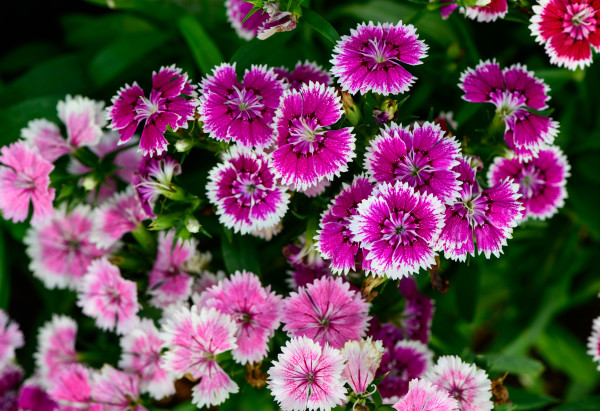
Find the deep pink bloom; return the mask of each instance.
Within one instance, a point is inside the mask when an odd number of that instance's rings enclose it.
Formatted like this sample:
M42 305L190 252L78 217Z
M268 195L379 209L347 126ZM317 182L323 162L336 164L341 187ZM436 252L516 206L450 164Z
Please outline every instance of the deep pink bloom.
M350 186L344 183L341 193L334 198L329 207L323 214L321 218L320 227L315 238L315 247L321 254L323 258L330 260L330 268L332 272L348 274L348 272L363 269L369 270L370 266L364 259L365 251L360 247L358 242L352 240L352 235L349 228L351 217L357 213L358 205L370 195L374 187L366 177L357 176Z
M227 10L227 16L228 20L238 35L240 37L246 40L251 40L256 36L260 27L268 20L269 16L261 10L259 10L253 14L245 21L243 21L247 15L253 8L253 4L243 0L228 0L224 3Z
M452 170L458 163L457 159L460 152L460 146L455 138L446 136L439 125L432 123L426 122L421 125L416 123L410 128L403 129L401 125L392 124L388 126L369 144L365 158L365 167L368 173L375 182L387 182L402 181L407 183L418 192L424 194L433 194L444 203L451 203L457 195L460 183L457 179L457 173Z
M137 283L123 278L118 267L112 264L104 257L93 261L88 268L87 272L83 278L79 291L77 304L82 308L83 313L95 319L96 325L100 328L106 330L114 330L120 334L125 334L138 324L139 319L136 315L140 307L137 298Z
M466 17L479 22L491 22L504 18L508 11L508 7L507 0L492 0L490 1L484 1L486 5L470 7L464 7L460 9L461 13L464 13Z
M275 125L277 136L277 148L273 153L274 171L284 185L294 185L296 189L304 190L316 185L324 179L331 180L348 169L348 163L354 158L355 139L350 128L333 130L328 128L339 120L343 112L341 100L334 88L315 83L301 86L300 90L286 90L277 113Z
M313 282L316 279L325 276L330 276L331 272L329 268L329 261L322 258L320 254L315 248L312 243L307 243L304 234L298 238L298 244L294 243L289 244L283 248L283 254L287 261L291 266L293 270L288 270L289 277L286 281L292 290L296 290L301 287Z
M600 317L597 317L593 322L591 335L589 336L587 345L588 349L587 353L592 356L594 361L599 363L596 369L600 370Z
M23 370L19 366L9 363L8 364L0 365L0 410L5 411L18 411L18 402L19 386L23 378L24 374Z
M438 388L428 381L420 379L414 379L409 382L409 388L407 394L392 407L399 411L415 410L424 411L459 411L459 403L454 399L445 391Z
M168 67L163 67L152 75L152 90L147 98L143 90L134 82L132 86L127 85L119 90L118 94L112 98L113 105L107 109L108 113L107 117L111 121L110 128L119 132L120 136L120 144L127 142L134 134L140 123L144 122L139 148L147 156L159 155L167 149L167 140L163 137L168 125L174 131L180 128L187 128L187 122L193 120L197 101L190 99L194 94L194 88L188 80L188 76L173 65Z
M232 352L234 360L242 364L260 361L267 356L269 338L273 336L274 330L279 327L282 310L281 297L270 290L270 286L262 287L259 279L255 274L245 271L241 272L237 271L230 278L222 280L218 284L207 290L200 297L199 306L208 308L213 307L223 313L229 314L237 324L236 338L237 346Z
M290 339L268 371L268 387L276 401L283 411L319 410L330 410L334 407L343 403L346 398L346 391L342 374L344 367L344 359L338 350L326 344L322 346L309 338L303 336Z
M536 157L528 161L520 162L516 159L509 159L497 157L488 172L488 180L490 185L495 185L507 179L513 179L515 183L519 185L518 191L521 196L519 200L524 207L523 218L547 219L553 215L562 207L567 196L566 185L566 179L569 175L570 166L566 157L558 147L551 146L540 151Z
M78 359L75 349L75 342L77 331L77 325L72 318L65 316L59 316L55 314L50 321L46 322L39 330L38 335L38 347L35 354L36 366L43 381L49 383L57 376L60 371L72 365L77 363Z
M102 405L102 411L148 411L145 407L139 405L141 401L139 388L140 380L136 374L128 373L118 370L109 365L105 365L96 376L92 391L92 395L93 401Z
M284 308L282 321L285 325L282 329L292 336L306 336L323 345L327 343L335 348L342 348L347 340L360 340L365 334L367 326L369 304L365 302L360 293L350 289L350 285L342 281L341 277L322 277L290 294L284 301Z
M314 62L309 62L307 59L304 63L298 61L293 71L289 72L286 68L275 68L274 71L277 76L277 78L283 80L290 90L300 90L303 84L309 84L310 82L323 84L327 86L331 83L331 79L329 73L326 71L319 65Z
M461 158L459 163L453 170L459 174L459 179L462 183L459 196L453 204L446 206L445 215L445 223L442 229L438 242L439 247L445 251L445 258L461 261L465 261L468 253L474 256L475 251L474 242L475 237L479 254L483 253L488 259L492 254L498 258L507 239L511 237L513 229L520 221L523 208L518 200L520 196L518 192L519 186L509 179L504 179L488 189L482 190L476 178L476 170L472 168L469 159Z
M52 205L55 195L55 188L49 188L50 182L49 175L55 167L41 156L37 149L29 147L23 142L19 141L3 147L0 152L0 193L0 209L4 218L17 222L25 221L29 213L29 206L31 201L33 208L32 223L36 224L41 222L52 214Z
M360 394L366 392L375 378L375 374L380 365L384 349L381 341L373 341L369 336L366 340L356 341L348 341L340 351L346 362L343 372L343 376L352 389L354 393Z
M280 98L283 93L283 85L272 70L264 66L253 65L250 70L246 70L242 83L238 82L235 66L224 62L213 70L213 74L204 79L201 84L202 94L199 111L201 120L204 124L204 129L211 137L221 141L228 141L232 140L241 146L249 148L256 147L261 149L270 146L273 141L273 130L272 126Z
M175 176L181 174L182 170L180 163L170 156L162 156L157 158L145 157L140 160L138 172L134 174L132 182L144 211L151 219L156 217L153 211L154 204L161 194L168 197L175 193L172 181Z
M61 404L61 411L75 411L79 410L94 411L103 411L101 404L93 404L91 396L94 375L86 368L80 364L74 364L57 371L51 387L48 392L52 399Z
M279 32L283 32L290 31L296 28L297 16L291 12L279 10L279 3L275 3L267 1L263 4L263 9L268 15L268 20L263 23L260 27L257 34L257 39L264 40Z
M371 195L358 206L358 213L351 218L350 229L353 241L359 242L361 247L369 252L365 257L369 261L374 272L396 279L418 272L422 268L428 268L435 264L435 255L434 248L443 224L444 205L431 194L426 195L418 193L406 183L398 181L394 184L382 182L375 188Z
M372 22L359 24L356 30L352 28L350 36L343 36L334 49L331 62L333 64L332 73L337 77L342 89L354 94L360 91L363 95L370 91L384 95L405 93L417 79L405 69L400 63L411 65L422 64L421 60L427 56L426 52L428 47L422 40L418 40L416 29L411 24L405 25L400 21L395 25L388 23L379 23L375 26Z
M24 383L19 392L18 405L18 411L59 411L60 407L48 394L38 381L33 380L29 380Z
M544 45L547 53L550 57L550 63L573 70L591 65L592 59L592 49L600 53L600 2L596 0L539 0L538 4L533 6L534 14L531 18L530 29L537 42Z
M23 335L17 323L13 322L9 317L4 310L0 309L0 370L15 358L15 350L23 346L24 342Z
M70 149L65 139L62 137L60 129L56 124L44 119L36 119L28 122L27 127L21 130L21 137L28 145L36 147L44 159L49 162L53 162L61 156L70 152Z

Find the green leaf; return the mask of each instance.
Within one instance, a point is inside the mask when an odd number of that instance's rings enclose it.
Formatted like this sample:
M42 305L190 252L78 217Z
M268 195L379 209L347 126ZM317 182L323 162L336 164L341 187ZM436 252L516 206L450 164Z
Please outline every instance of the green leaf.
M340 40L340 36L338 33L329 22L310 9L302 9L302 16L308 25L310 26L334 45Z
M258 259L259 255L256 242L252 237L247 235L243 236L233 234L230 242L225 235L221 235L221 246L224 263L228 273L232 273L236 271L246 270L254 273L260 276L260 265Z
M223 56L211 38L206 32L197 19L190 14L185 14L176 22L181 33L189 47L198 66L203 73L210 73L213 68L224 61Z
M592 396L594 397L589 397L578 401L567 403L553 409L553 411L597 411L599 408L600 400L600 396Z
M535 393L514 387L507 387L509 392L509 397L510 401L517 405L517 410L535 410L540 409L549 405L558 402L555 398L545 395Z
M340 14L350 15L362 21L369 21L397 23L399 19L405 20L413 18L419 11L419 6L388 0L374 0L366 3L352 4L338 8L331 17Z
M507 403L506 404L502 404L494 407L494 411L510 411L520 408L516 405L508 403Z
M158 231L167 230L175 225L182 217L182 213L176 213L174 214L164 214L159 216L152 221L149 226L149 230Z
M543 364L539 361L523 356L517 355L487 354L482 357L486 360L488 371L503 372L507 372L517 374L540 374L544 369Z
M64 94L60 95L52 95L32 98L11 106L5 109L0 110L0 124L2 124L2 132L0 135L0 145L6 145L17 140L20 135L20 130L25 127L29 121L38 118L46 118L52 120L56 117L56 110L57 102L62 98L64 98Z
M468 266L464 265L461 265L456 276L454 278L454 289L456 293L457 305L461 317L468 322L472 322L474 318L479 295L479 272L477 265Z

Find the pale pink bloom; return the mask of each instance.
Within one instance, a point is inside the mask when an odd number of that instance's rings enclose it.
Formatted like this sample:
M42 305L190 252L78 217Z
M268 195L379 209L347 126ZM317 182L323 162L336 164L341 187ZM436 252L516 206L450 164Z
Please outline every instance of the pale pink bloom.
M379 367L384 351L382 341L372 341L371 336L366 339L358 341L348 341L341 350L341 354L347 362L343 371L343 376L355 393L360 394L366 392L373 381L375 377L375 373Z
M0 309L0 370L8 363L12 361L15 357L15 350L23 346L24 342L22 333L19 328L18 324L12 321L6 313L6 312Z
M409 389L407 394L392 407L400 411L416 410L423 411L459 411L459 405L455 399L451 398L447 392L438 388L428 381L420 379L412 379L409 384Z
M232 393L237 393L239 389L237 385L223 370L214 360L207 365L204 377L200 381L192 390L192 401L198 408L215 406L220 404L227 400Z
M587 353L592 356L594 361L600 363L600 316L593 321L592 332L588 339L588 343L587 345L588 349ZM597 369L600 370L600 365L598 365Z
M75 349L75 342L77 331L77 325L73 319L69 317L55 314L50 321L46 322L39 330L38 337L38 347L35 356L37 370L38 370L43 381L49 382L54 379L59 372L66 367L77 363L78 358Z
M93 375L91 371L80 364L73 364L65 368L57 371L56 376L52 383L52 387L48 390L48 394L61 405L60 411L74 411L78 410L95 411L102 411L102 406L99 404L92 404L91 394L93 382L92 383Z
M221 281L226 278L226 273L220 269L216 274L208 271L204 271L200 273L200 276L195 278L194 283L192 287L192 295L199 295L206 290L210 289L211 287L217 285Z
M102 129L106 124L106 119L104 113L104 103L92 100L86 97L78 96L73 97L67 95L65 101L59 101L57 106L58 116L65 125L67 132L67 143L71 146L77 148L83 146L93 146L97 144L102 134Z
M117 333L124 334L138 324L137 312L140 308L137 298L137 283L124 279L121 275L118 267L112 264L105 258L95 260L91 263L85 276L83 277L78 296L77 305L82 308L83 313L95 319L96 325L100 328L106 330L116 329Z
M61 156L70 152L70 149L62 136L59 128L56 124L44 119L36 119L28 122L27 127L21 130L21 137L28 145L37 147L42 156L49 162L53 162Z
M94 401L102 405L102 411L145 411L147 409L141 405L139 385L140 385L139 377L135 374L127 373L116 369L106 363L96 376L93 387L92 393L92 397Z
M346 398L345 380L342 375L344 367L344 358L337 349L333 348L328 344L322 346L306 336L291 338L278 356L277 361L273 361L272 366L268 371L268 387L280 407L283 411L322 410L330 410L335 406L343 404Z

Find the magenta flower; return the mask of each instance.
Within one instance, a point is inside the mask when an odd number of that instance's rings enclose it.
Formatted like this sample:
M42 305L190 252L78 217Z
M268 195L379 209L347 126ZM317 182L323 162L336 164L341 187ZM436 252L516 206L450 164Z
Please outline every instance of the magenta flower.
M310 82L323 84L327 87L331 82L331 78L328 72L319 65L314 62L309 62L307 59L304 63L298 61L293 71L289 72L286 68L275 68L274 71L278 79L282 80L288 87L288 88L296 91L300 90L303 84L309 85Z
M401 315L401 325L403 338L422 342L424 344L428 344L431 332L431 325L434 308L434 300L419 292L415 279L411 276L400 279L399 290L406 302L405 308Z
M175 189L172 183L173 178L177 175L181 174L182 170L180 163L172 157L166 156L162 156L158 158L144 157L139 163L139 167L138 172L133 175L133 184L145 214L152 218L156 217L153 211L154 204L160 195L169 196L175 194Z
M346 362L343 372L343 376L352 389L354 393L358 394L365 393L375 378L375 374L380 365L384 349L381 341L372 341L371 336L366 339L358 341L347 341L341 351L342 356Z
M57 376L60 371L72 365L77 363L78 358L75 349L75 342L77 331L77 325L72 318L65 316L59 316L55 314L50 321L46 322L39 330L38 335L38 343L37 350L35 354L36 366L40 374L41 378L49 383Z
M592 49L600 53L600 27L598 23L600 19L600 7L597 0L540 0L533 8L534 14L531 18L530 29L537 42L545 46L546 52L550 57L550 63L573 70L583 68L590 65L592 61Z
M466 17L479 22L491 22L504 18L508 10L507 0L484 0L482 5L478 5L473 7L463 7L460 11L465 14Z
M517 193L519 186L507 178L488 189L482 190L476 178L476 172L467 159L461 158L459 163L453 170L459 174L459 179L462 183L459 196L453 204L446 206L445 221L437 245L446 252L444 257L459 261L465 261L468 253L474 256L474 237L475 237L479 254L484 253L487 259L492 254L498 258L507 239L511 237L513 229L520 221L523 208L518 200L521 195Z
M398 181L394 184L388 183L380 183L368 198L359 204L357 214L352 217L350 224L350 230L352 234L352 241L360 242L360 246L368 251L365 258L370 261L372 271L393 279L401 278L417 272L422 268L430 268L435 262L434 248L443 224L443 216L444 208L441 202L431 194L426 195L417 193L406 183Z
M427 57L426 51L428 47L422 40L418 40L416 29L411 24L405 25L400 21L395 25L388 23L379 23L375 26L372 22L359 24L356 30L352 29L350 36L343 36L334 49L331 62L333 64L332 73L337 77L342 89L352 94L360 92L364 94L370 91L384 95L404 93L409 90L416 78L405 69L400 63L411 65L421 64L423 58Z
M491 383L485 371L477 368L474 364L470 364L463 362L458 356L441 356L433 368L427 372L423 379L427 380L439 388L446 391L449 395L457 400L461 411L487 411L492 410L494 405L491 399Z
M459 405L457 401L451 397L446 391L439 389L428 381L420 379L414 379L409 382L409 388L407 394L392 407L399 411L411 410L430 411L459 411Z
M93 261L88 268L87 272L82 280L78 296L77 305L82 308L83 313L95 319L96 324L100 329L111 330L115 329L118 334L124 334L134 328L139 320L136 314L140 308L137 298L137 283L124 279L121 275L118 267L112 264L104 257Z
M551 145L558 131L558 123L547 117L532 112L527 109L541 110L548 108L547 104L549 88L543 81L537 78L523 66L517 64L501 70L497 62L481 61L475 69L469 69L461 75L461 87L465 93L463 97L466 101L475 102L487 102L496 105L496 119L505 122L505 131L504 138L509 148L513 150L519 159L527 160L533 157L547 144Z
M132 86L127 85L119 90L118 94L112 98L113 105L107 109L107 117L111 122L109 127L119 132L121 137L119 144L127 142L134 134L140 123L144 122L139 148L146 156L158 155L167 150L167 140L163 137L168 125L174 131L180 128L187 128L187 122L193 120L197 101L189 98L195 96L194 88L188 80L187 74L182 74L182 70L173 66L163 67L152 75L152 90L147 98L143 90L134 82Z
M41 224L32 226L28 231L24 239L31 262L29 268L44 284L48 288L67 288L76 290L90 263L95 259L102 256L107 252L97 248L91 240L93 222L90 207L79 205L68 213L64 206L54 210L54 216Z
M297 239L299 244L293 243L283 247L283 254L293 270L288 270L289 277L286 281L292 290L296 290L311 283L316 279L325 276L331 276L331 272L329 268L329 261L323 259L312 243L307 243L304 234Z
M263 6L263 10L268 14L268 20L263 23L260 27L257 34L257 39L264 40L279 32L283 32L290 31L296 28L297 16L291 12L279 10L279 3L275 3L266 1Z
M50 397L46 391L37 380L32 378L26 381L21 387L18 400L17 409L20 411L62 411L57 403Z
M362 268L367 270L371 267L364 259L365 250L360 247L358 242L352 240L352 235L349 227L352 216L357 215L358 205L370 195L374 187L365 177L357 176L350 186L344 183L342 190L338 196L334 198L329 207L323 214L321 218L320 227L315 238L315 246L323 258L331 260L330 265L331 271L338 274L342 273L346 274L350 271L356 271Z
M61 411L74 411L78 410L95 411L103 411L101 404L92 404L92 397L91 399L93 380L93 374L86 368L80 364L73 364L65 368L58 371L51 387L48 392L51 397L62 406Z
M41 222L52 214L52 205L55 195L55 189L49 188L50 182L49 175L55 167L41 156L37 149L29 147L21 141L2 147L0 153L0 190L2 194L0 198L0 209L4 218L17 222L25 221L29 213L29 206L31 201L33 208L32 223L36 224Z
M92 397L94 401L102 405L102 411L147 411L147 409L141 405L139 386L141 381L136 374L127 373L116 369L109 365L105 364L95 379L92 391Z
M21 138L30 146L36 147L44 159L51 163L63 155L69 153L70 149L66 141L61 134L60 128L56 124L44 119L36 119L28 122L27 127L21 130Z
M4 310L0 309L0 370L15 358L15 350L23 346L24 342L23 335L17 323L13 322L9 317Z
M211 203L216 206L220 222L237 233L245 234L258 230L275 226L285 214L288 208L289 196L283 187L277 185L275 179L270 158L265 154L234 146L230 148L230 153L223 156L223 162L213 168L209 173L207 188L207 194Z
M250 40L256 37L259 29L269 18L268 14L264 13L260 10L254 13L245 21L243 21L247 15L253 8L253 4L242 0L226 0L225 5L228 20L238 35L240 37L246 40Z
M566 185L566 179L569 175L570 166L566 157L558 147L553 146L540 150L537 157L525 162L520 162L515 159L508 159L497 157L488 172L488 180L490 185L495 185L507 179L513 179L519 186L518 191L521 196L519 200L524 207L523 218L534 218L543 220L552 216L562 207L567 196Z
M598 370L600 370L600 316L593 320L592 332L588 339L587 347L588 349L587 353L593 357L593 361L598 362L599 364L597 367Z
M286 325L282 328L291 336L306 336L323 345L327 343L335 348L341 348L348 340L360 340L365 334L367 326L369 304L365 302L360 293L350 289L350 285L342 281L341 277L322 277L290 294L284 301L283 317L282 322Z
M17 411L18 409L19 386L23 378L24 374L23 370L18 366L12 363L8 363L0 366L0 403L4 407L0 409L4 411Z
M326 344L324 346L304 336L290 339L268 371L268 387L280 407L283 411L324 410L330 410L334 407L343 403L346 398L346 391L342 374L344 367L344 359L338 350Z
M261 361L268 353L268 342L280 324L282 312L281 296L270 291L270 286L263 288L258 277L254 273L236 271L230 278L225 279L203 293L200 297L199 306L208 308L213 307L223 313L230 315L237 325L236 337L237 347L232 350L234 360L242 364Z
M458 194L460 183L457 179L457 174L451 169L458 164L457 158L460 152L460 144L452 137L447 137L438 124L426 122L421 125L415 123L413 127L403 129L401 125L392 124L384 129L371 143L367 150L365 158L365 167L368 173L375 182L387 182L402 181L407 183L418 192L424 194L432 194L445 204L451 202Z
M331 180L348 169L347 163L354 158L355 139L351 132L352 128L333 130L327 129L340 119L343 112L341 101L334 88L319 84L311 83L301 87L299 91L287 90L282 99L275 124L277 136L277 148L273 153L274 171L284 185L294 185L296 189L304 190L316 185L323 179Z
M273 141L273 122L280 98L283 93L283 86L273 71L265 66L253 66L245 72L242 84L238 81L234 64L223 63L213 70L213 75L206 78L201 82L202 94L199 111L201 120L204 124L204 131L217 140L229 142L231 140L244 147L250 148L255 147L262 149L271 145Z

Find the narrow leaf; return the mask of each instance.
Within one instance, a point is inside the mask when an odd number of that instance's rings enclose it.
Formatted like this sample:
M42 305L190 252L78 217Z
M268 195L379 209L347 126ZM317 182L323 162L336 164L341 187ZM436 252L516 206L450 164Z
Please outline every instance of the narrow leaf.
M309 25L328 40L334 45L341 39L335 28L322 17L313 11L305 8L303 11L303 16L302 16Z
M197 19L189 14L184 14L178 21L178 27L181 33L189 47L198 66L203 73L208 73L216 66L224 61L223 56L211 38L206 32Z

